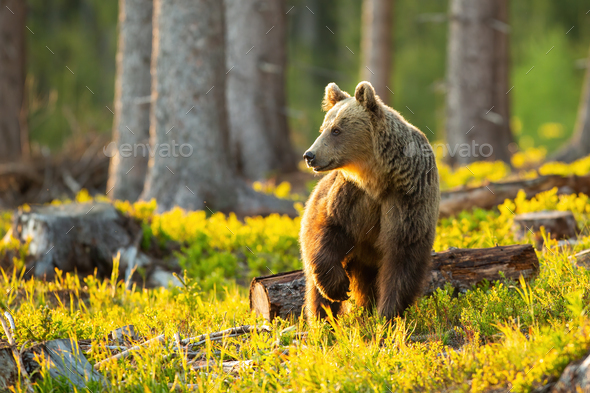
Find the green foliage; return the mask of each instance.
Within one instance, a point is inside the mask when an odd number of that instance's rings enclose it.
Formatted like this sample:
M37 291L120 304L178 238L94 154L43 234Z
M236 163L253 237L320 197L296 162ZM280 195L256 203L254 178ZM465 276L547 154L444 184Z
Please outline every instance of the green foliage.
M510 73L512 122L515 139L525 148L545 146L550 153L571 135L575 121L583 76L583 70L577 62L587 57L589 43L583 39L590 31L584 2L580 0L569 0L565 3L554 0L521 0L510 2ZM287 7L295 6L289 13L289 64L287 78L290 123L295 144L303 149L308 147L315 138L323 119L320 105L324 87L331 81L352 94L360 78L361 48L361 2L350 1L305 3L299 0L292 0ZM419 0L411 2L397 2L394 7L393 36L393 63L390 89L396 94L387 96L395 109L425 133L430 140L445 139L445 78L449 3L431 0ZM307 9L306 5L313 9L314 15Z
M35 34L27 32L27 101L31 141L54 148L60 147L68 137L94 132L109 132L112 127L112 115L105 106L113 109L117 23L117 2L70 0L51 2L29 0L27 25ZM545 146L550 153L571 134L575 120L583 73L577 61L586 57L588 44L584 39L590 31L587 22L583 0L568 0L567 4L554 0L523 0L510 3L510 32L513 130L522 147ZM289 58L287 73L288 114L295 145L300 149L306 149L316 136L324 115L319 108L324 88L331 81L352 93L360 78L361 38L361 2L350 0L331 2L291 0L286 3L288 28L287 41ZM393 38L393 63L390 88L396 94L386 98L411 122L424 131L431 140L444 139L445 107L444 87L448 23L445 18L449 3L432 0L396 3L391 34Z
M54 148L60 148L68 137L82 135L89 132L111 132L113 117L105 106L113 109L117 13L117 2L66 0L48 2L37 0L29 0L28 5L27 26L31 29L25 31L27 42L27 75L26 90L30 139L39 145Z
M0 307L15 315L17 343L65 338L98 340L86 357L94 364L111 356L101 342L112 329L132 323L140 336L151 338L163 333L168 337L164 346L150 345L134 353L133 358L108 362L99 370L110 383L109 391L169 391L171 385L185 392L191 383L204 391L423 391L485 392L493 389L523 392L538 388L559 375L567 364L590 350L590 319L587 314L590 297L590 271L573 266L569 256L590 246L590 205L588 195L557 195L557 188L528 199L523 191L494 210L477 209L439 220L434 248L437 252L452 247L485 247L515 243L513 214L545 210L571 211L583 229L576 245L562 249L543 232L545 248L536 252L540 262L539 276L528 282L503 279L494 283L486 282L461 294L449 285L409 307L404 316L390 323L351 304L351 312L339 319L308 324L301 319L274 320L270 333L255 333L249 338L231 338L222 342L206 342L200 349L212 365L211 372L197 371L183 358L171 357L174 333L180 331L184 338L243 324L260 324L264 321L250 312L245 286L251 277L301 268L297 239L301 219L282 216L248 217L241 221L234 216L201 211L189 212L177 209L158 215L156 201L131 203L116 201L116 207L141 222L144 231L143 248L168 247L171 241L181 245L177 255L184 269L180 288L150 290L134 287L128 291L115 272L109 280L58 273L54 281L22 280L27 247L11 239L1 247L0 256L13 255L14 265L10 271L1 270L0 292L4 294ZM455 176L465 183L486 181L497 163L471 165L472 177L461 168L441 172L442 181L451 184ZM47 364L42 362L41 378L34 385L38 392L64 392L70 389L66 382L48 378ZM573 174L588 168L587 157L570 165L547 163L539 172ZM253 365L230 375L222 371L219 360L252 360ZM543 152L526 150L518 159L523 168ZM8 228L9 214L0 215L0 227ZM504 172L504 176L533 176L524 169L517 174ZM519 242L536 243L530 232ZM84 202L91 198L83 191L75 199ZM277 187L262 191L277 193ZM307 331L305 339L296 333Z
M127 202L118 202L116 207L142 221L144 229L144 245L149 242L145 236L154 236L158 244L163 247L169 239L180 243L184 246L177 255L182 267L187 270L189 276L199 279L199 285L205 290L226 286L234 282L246 284L255 276L270 274L282 271L301 268L299 257L298 235L300 218L293 219L275 214L267 217L247 217L244 222L238 220L234 214L227 216L220 213L209 215L205 211L187 212L177 208L160 215L153 214L156 208L155 200L150 202L139 202L132 205Z

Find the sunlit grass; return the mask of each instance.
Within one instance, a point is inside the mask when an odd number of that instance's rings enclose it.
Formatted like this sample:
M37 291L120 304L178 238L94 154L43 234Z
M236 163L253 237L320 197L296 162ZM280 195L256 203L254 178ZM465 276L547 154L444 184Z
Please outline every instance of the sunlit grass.
M276 215L238 220L235 216L206 212L186 212L180 209L156 215L156 202L116 203L117 208L138 220L144 229L144 250L155 245L165 248L170 241L182 245L176 255L185 271L182 288L148 290L137 286L128 291L115 274L109 280L58 273L54 281L22 280L27 249L12 240L2 246L0 254L10 257L13 267L3 270L0 278L1 306L9 309L16 319L16 339L19 345L58 338L91 339L97 343L86 355L92 364L109 358L112 353L103 346L108 333L119 326L134 324L138 336L149 339L165 333L166 343L146 346L129 358L107 362L98 370L108 383L102 390L127 392L216 391L466 391L477 392L500 388L524 393L558 376L568 362L583 355L590 347L590 318L586 315L590 297L590 271L573 266L569 256L590 246L590 206L587 195L559 195L552 189L528 200L523 192L492 211L478 209L439 221L434 248L437 252L451 247L470 248L519 243L536 243L530 234L518 242L513 231L513 214L544 210L572 210L582 232L576 245L563 249L545 235L546 249L536 251L540 261L540 274L530 282L503 280L457 294L450 286L418 301L400 318L390 324L355 307L344 318L309 325L301 319L272 321L270 333L260 332L219 342L208 341L198 349L206 355L201 362L210 368L197 370L182 356L172 356L175 331L186 337L249 324L269 324L250 312L247 290L243 285L253 276L301 268L297 242L300 220ZM72 390L68 384L48 377L46 366L41 369L34 385L37 392L63 392ZM221 360L252 360L249 364L229 374L222 370ZM10 214L0 216L0 228L9 229ZM80 203L92 199L84 192L76 198ZM24 391L25 385L18 385L16 391ZM88 387L102 389L98 383ZM297 332L308 332L303 338Z

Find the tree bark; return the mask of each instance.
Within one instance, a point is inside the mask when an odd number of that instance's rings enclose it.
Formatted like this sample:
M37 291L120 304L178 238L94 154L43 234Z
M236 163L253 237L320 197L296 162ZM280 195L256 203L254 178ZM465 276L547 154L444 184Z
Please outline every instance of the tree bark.
M287 44L286 39L287 22L284 0L225 0L226 18L227 80L226 92L230 131L230 146L239 173L252 180L264 178L274 172L288 172L296 170L296 158L290 142L289 131L286 115L286 96L285 89Z
M394 0L364 0L362 12L362 30L361 49L362 55L361 78L371 83L382 100L387 104L391 102L389 98L393 94L389 90L391 86L389 77L391 73L393 48L392 37Z
M520 214L514 217L513 229L515 234L515 238L520 240L526 237L529 233L534 235L536 243L538 249L542 249L544 242L541 232L541 227L543 227L551 239L562 240L575 240L580 232L575 217L571 211L542 211Z
M151 84L150 65L152 45L152 0L119 0L119 32L117 62L117 72L115 88L115 112L113 130L113 136L114 142L117 147L115 154L111 159L107 188L112 198L133 201L137 200L143 190L147 169L148 160L150 101ZM131 146L130 155L126 147Z
M549 391L553 393L585 392L590 391L590 353L586 353L581 359L572 362L565 368L556 384Z
M72 339L58 339L36 344L22 351L22 365L17 365L9 348L0 348L0 368L2 372L0 376L0 389L8 391L19 382L19 369L24 368L32 374L37 375L43 366L47 371L50 379L64 379L68 385L69 391L73 391L75 386L78 390L85 389L90 380L104 388L108 386L103 376L96 372L81 351L80 344ZM35 376L36 380L41 377Z
M226 212L235 211L238 215L280 213L297 214L291 202L256 193L235 174L234 166L229 153L229 138L226 117L225 92L225 45L223 2L215 0L156 0L154 6L152 66L152 95L155 100L152 104L150 127L150 143L158 150L150 159L146 184L142 195L143 199L157 199L159 212L177 206L191 210L210 208Z
M448 282L457 289L463 292L486 280L492 282L502 279L501 271L505 278L517 280L521 275L527 279L533 278L539 272L539 263L533 246L528 244L478 249L451 249L438 253L433 253L433 260L431 274L428 283L424 288L423 295L430 295L438 288L443 288ZM286 319L290 316L301 316L305 295L305 277L302 270L290 272L255 278L251 281L250 292L250 306L253 311L271 321L278 316Z
M570 163L590 154L590 51L587 60L585 78L582 91L574 133L570 141L553 156L552 160Z
M465 164L476 161L487 160L501 160L510 164L510 154L509 146L513 141L509 122L508 49L507 0L484 0L475 2L467 0L451 0L447 64L447 121L446 128L449 145L448 160L450 164Z
M0 161L13 161L19 159L23 153L23 145L28 139L23 133L27 131L25 114L22 110L24 98L25 71L25 36L26 4L25 0L0 0L0 7L0 137L2 141L0 145Z
M520 190L524 190L528 199L541 192L550 190L555 187L558 188L558 194L565 194L582 193L590 195L590 176L574 176L565 177L558 175L546 175L532 179L498 183L491 182L484 186L444 192L441 193L441 200L439 208L439 217L446 217L451 216L465 210L469 210L476 207L484 209L490 209L501 204L507 199L514 199Z
M92 274L97 269L99 277L108 277L112 270L112 259L119 251L124 252L129 246L133 246L133 241L140 229L135 222L117 211L112 205L105 203L89 203L85 204L70 204L57 206L53 205L33 207L29 211L19 210L15 217L11 235L25 244L30 238L27 270L36 277L53 279L55 267L64 272L76 272L83 277Z

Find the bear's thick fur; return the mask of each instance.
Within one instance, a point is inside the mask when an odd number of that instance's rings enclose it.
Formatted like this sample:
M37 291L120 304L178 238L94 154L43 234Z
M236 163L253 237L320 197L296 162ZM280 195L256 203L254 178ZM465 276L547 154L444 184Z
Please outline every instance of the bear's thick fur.
M326 87L323 108L327 113L320 130L321 134L303 157L316 172L331 172L320 180L308 200L302 220L300 240L307 285L306 292L306 311L308 318L327 316L324 307L329 307L334 315L343 311L343 302L349 299L349 292L357 304L369 310L376 306L379 314L389 319L401 314L418 296L430 266L440 198L438 174L434 154L425 135L407 121L396 111L382 103L369 82L360 82L353 98L332 82Z

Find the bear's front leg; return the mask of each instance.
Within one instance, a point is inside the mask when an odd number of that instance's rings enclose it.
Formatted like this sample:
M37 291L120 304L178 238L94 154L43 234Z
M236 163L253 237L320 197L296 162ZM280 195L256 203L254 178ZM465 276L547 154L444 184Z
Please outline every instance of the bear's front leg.
M343 263L348 251L352 249L354 244L351 238L345 232L343 228L332 225L321 228L321 230L311 236L307 235L302 244L302 250L304 266L307 282L314 285L322 296L332 302L348 300L350 281L344 268Z
M390 249L385 255L379 270L377 283L378 285L378 299L377 306L379 315L384 317L389 320L401 315L407 307L411 305L422 292L423 285L430 267L431 254L430 249L428 244L408 244L404 245L397 245L394 249Z
M378 292L377 306L379 315L390 320L403 314L404 310L414 302L422 293L423 286L431 266L431 249L434 236L434 229L426 229L418 235L412 234L408 236L409 232L392 230L391 227L385 227L380 236L380 241L383 257L379 267L377 280Z

